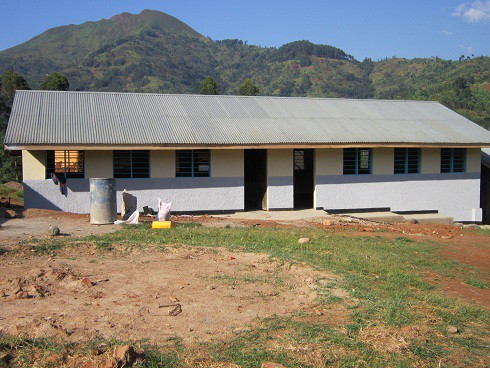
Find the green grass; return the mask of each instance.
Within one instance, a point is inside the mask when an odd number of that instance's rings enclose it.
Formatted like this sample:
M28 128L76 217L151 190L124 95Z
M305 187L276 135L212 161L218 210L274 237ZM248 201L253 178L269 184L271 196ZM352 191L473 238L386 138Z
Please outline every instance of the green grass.
M19 200L23 200L24 196L23 191L21 190L16 190L12 188L6 186L2 184L0 184L0 196L6 197L10 197Z
M471 366L480 362L488 347L485 343L485 330L490 323L490 314L484 309L465 301L444 296L438 281L427 276L435 273L445 277L458 278L476 287L488 288L477 269L440 257L438 252L443 245L421 242L404 237L389 238L381 236L349 236L314 228L213 228L194 223L187 223L170 230L153 230L147 223L137 227L123 227L117 232L100 236L91 236L75 241L61 238L34 241L27 246L41 254L54 252L63 247L76 247L89 244L95 245L99 252L123 252L134 247L165 251L166 246L193 246L222 247L235 251L238 259L241 251L266 253L286 265L304 263L318 270L336 274L338 279L318 284L317 304L326 309L342 304L348 312L348 322L338 326L319 323L309 320L307 313L300 311L289 317L276 316L257 321L247 331L236 334L233 338L212 344L200 344L199 349L206 351L207 357L217 362L232 362L244 367L257 367L264 361L274 361L290 367L318 366L319 362L308 360L307 355L287 348L293 346L321 351L320 358L325 366L346 367L364 366L368 367L387 366L436 366L440 360L463 356L462 365ZM362 339L363 332L375 327L394 331L413 326L421 328L424 334L410 338L405 351L388 353L380 351ZM160 360L169 366L184 365L182 358L193 351L168 348L154 350L147 366L159 366ZM265 282L282 283L277 278L266 279L251 276L238 279L222 276L216 280L227 283L242 282ZM333 295L331 289L340 287L348 291L348 301ZM448 325L455 325L466 337L446 335ZM301 237L309 237L312 243L300 245L296 241Z

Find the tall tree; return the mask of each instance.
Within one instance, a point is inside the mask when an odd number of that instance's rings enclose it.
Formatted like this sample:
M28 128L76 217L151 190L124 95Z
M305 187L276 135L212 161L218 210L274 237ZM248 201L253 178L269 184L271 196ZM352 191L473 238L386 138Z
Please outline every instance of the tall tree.
M54 72L46 76L40 87L43 90L64 91L67 91L69 88L69 82L66 76L58 72Z
M19 181L21 180L21 161L20 157L11 156L9 152L4 149L3 142L10 113L10 110L16 90L26 90L30 89L25 79L17 73L13 71L6 71L0 77L0 183L7 182L12 180Z
M21 158L18 156L12 156L9 152L4 149L3 143L5 132L4 130L0 130L0 142L2 142L0 145L0 183L3 183L11 181L15 181L20 182L22 177L22 173Z
M221 91L220 87L216 81L210 76L207 76L200 86L199 93L203 95L219 95Z
M248 77L244 82L244 83L240 85L238 91L238 95L247 96L256 96L259 94L259 90L258 86L254 84L252 80Z
M9 70L3 73L1 77L1 87L0 91L3 98L7 104L12 104L16 89L17 90L29 90L30 88L28 85L26 80L19 74L14 71Z

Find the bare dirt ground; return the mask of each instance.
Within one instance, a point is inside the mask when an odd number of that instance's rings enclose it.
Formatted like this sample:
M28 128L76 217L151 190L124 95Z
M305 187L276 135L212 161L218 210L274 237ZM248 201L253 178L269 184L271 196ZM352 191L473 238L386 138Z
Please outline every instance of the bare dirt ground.
M91 225L89 215L66 213L57 211L34 209L23 210L20 206L12 206L10 209L16 212L18 217L8 220L4 218L2 208L0 208L0 244L10 244L15 240L19 241L48 236L48 230L51 225L59 226L62 236L81 236L102 234L117 230L117 227L113 225Z
M216 248L164 246L126 249L116 247L112 252L106 252L85 244L75 250L67 246L52 256L38 256L6 253L0 257L0 332L31 337L59 337L69 341L80 341L99 337L126 340L148 339L152 342L159 343L177 338L189 343L219 339L234 331L246 328L258 317L266 317L274 314L289 315L296 311L306 311L320 319L333 324L345 322L349 318L347 308L317 311L314 303L317 283L328 283L337 279L336 275L316 271L308 267L281 263L270 259L264 254L238 253ZM488 278L490 267L488 256L488 238L474 231L446 225L398 224L382 224L340 217L303 219L294 221L257 220L207 216L191 217L173 216L173 220L179 222L199 222L206 226L316 227L347 236L378 236L392 238L403 236L420 241L432 241L442 245L440 255L477 268ZM0 229L1 246L7 248L35 237L47 237L48 225L58 225L63 235L72 237L106 233L119 229L113 225L94 226L89 224L89 216L42 210L17 210L20 217L3 222ZM454 279L438 277L448 294L473 300L487 308L490 304L490 293L488 289L477 289ZM329 289L333 294L341 297L347 306L352 299L342 289Z
M258 317L289 314L303 308L309 308L316 296L315 282L329 282L336 279L334 275L317 272L309 268L270 261L267 255L247 253L232 253L224 249L170 247L145 250L125 250L99 253L95 248L84 247L75 253L68 248L54 257L28 258L24 256L4 258L0 267L0 289L2 294L0 313L0 332L33 337L60 336L71 342L96 338L148 339L152 342L161 343L177 337L186 342L205 341L224 336L236 329L244 328ZM341 290L332 290L343 297L347 295Z

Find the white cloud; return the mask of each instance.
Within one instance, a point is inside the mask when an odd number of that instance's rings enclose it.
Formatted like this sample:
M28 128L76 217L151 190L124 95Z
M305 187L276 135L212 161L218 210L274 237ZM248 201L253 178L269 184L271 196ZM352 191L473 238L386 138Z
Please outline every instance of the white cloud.
M469 23L473 23L490 20L490 0L484 1L477 1L470 3L462 3L457 6L452 14L453 16L462 17Z
M463 50L466 54L470 55L474 53L474 50L472 46L467 46L460 44L459 46L461 50Z
M446 35L453 35L453 32L447 30L443 30L439 33Z

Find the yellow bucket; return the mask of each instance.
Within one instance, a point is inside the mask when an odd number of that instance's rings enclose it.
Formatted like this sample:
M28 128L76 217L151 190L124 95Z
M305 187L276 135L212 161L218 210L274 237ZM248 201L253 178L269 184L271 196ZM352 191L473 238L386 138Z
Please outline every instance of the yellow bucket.
M173 227L173 222L171 221L153 221L152 224L152 228L155 229L169 229Z

